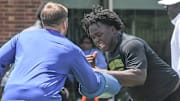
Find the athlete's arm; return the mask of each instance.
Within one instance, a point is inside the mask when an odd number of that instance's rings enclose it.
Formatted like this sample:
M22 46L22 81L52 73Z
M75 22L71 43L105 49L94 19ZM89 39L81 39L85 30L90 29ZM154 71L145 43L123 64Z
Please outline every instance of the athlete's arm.
M96 69L98 68L94 69L94 71L97 71L105 73L112 75L117 79L118 79L118 80L122 86L127 87L132 87L140 85L143 85L146 79L146 74L147 76L146 70L147 72L146 68L138 69L139 68L130 69L123 71L111 71L100 69Z
M147 62L145 50L143 45L140 41L136 40L134 40L129 42L124 46L122 50L124 55L123 54L123 58L125 58L125 62L126 70L122 71L114 71L98 70L97 69L94 71L99 71L107 73L112 75L117 78L120 83L125 87L132 87L136 86L143 85L146 79L147 73Z

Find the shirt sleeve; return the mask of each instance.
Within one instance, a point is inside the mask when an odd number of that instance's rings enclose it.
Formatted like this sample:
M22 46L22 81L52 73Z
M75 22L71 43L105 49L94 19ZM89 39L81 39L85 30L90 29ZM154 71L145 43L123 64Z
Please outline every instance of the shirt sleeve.
M10 64L14 62L15 55L16 49L16 44L18 36L17 35L15 36L1 47L0 50L0 75L2 75L4 71L5 67L6 67Z
M147 68L147 61L146 54L145 50L144 45L141 41L137 40L132 40L128 42L124 45L124 46L122 50L123 50L123 53L125 57L125 64L126 68Z
M72 58L72 62L71 63L73 68L72 71L75 77L82 86L86 89L88 89L89 92L94 92L99 88L100 84L100 79L95 75L94 71L93 71L91 66L86 59L85 56L82 51L75 51Z

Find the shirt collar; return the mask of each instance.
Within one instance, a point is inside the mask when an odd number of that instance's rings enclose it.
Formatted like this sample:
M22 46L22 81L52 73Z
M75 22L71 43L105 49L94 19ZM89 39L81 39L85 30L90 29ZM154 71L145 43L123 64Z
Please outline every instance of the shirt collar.
M180 12L175 18L171 20L171 22L174 26L176 23L180 18Z
M51 29L45 29L48 31L52 34L57 36L64 37L65 37L63 34L55 30Z

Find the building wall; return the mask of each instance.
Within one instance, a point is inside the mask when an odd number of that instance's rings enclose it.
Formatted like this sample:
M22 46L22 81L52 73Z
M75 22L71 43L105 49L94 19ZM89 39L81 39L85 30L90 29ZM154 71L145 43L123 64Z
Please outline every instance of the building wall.
M27 27L31 25L35 22L35 14L37 9L39 5L42 1L43 0L0 0L0 46L4 43L14 35L22 30Z

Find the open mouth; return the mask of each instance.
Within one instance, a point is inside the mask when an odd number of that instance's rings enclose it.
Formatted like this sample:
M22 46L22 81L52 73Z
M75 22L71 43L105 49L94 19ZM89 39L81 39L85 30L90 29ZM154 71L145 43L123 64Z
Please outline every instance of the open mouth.
M106 45L102 42L99 42L98 45L99 48L103 49L105 46Z

